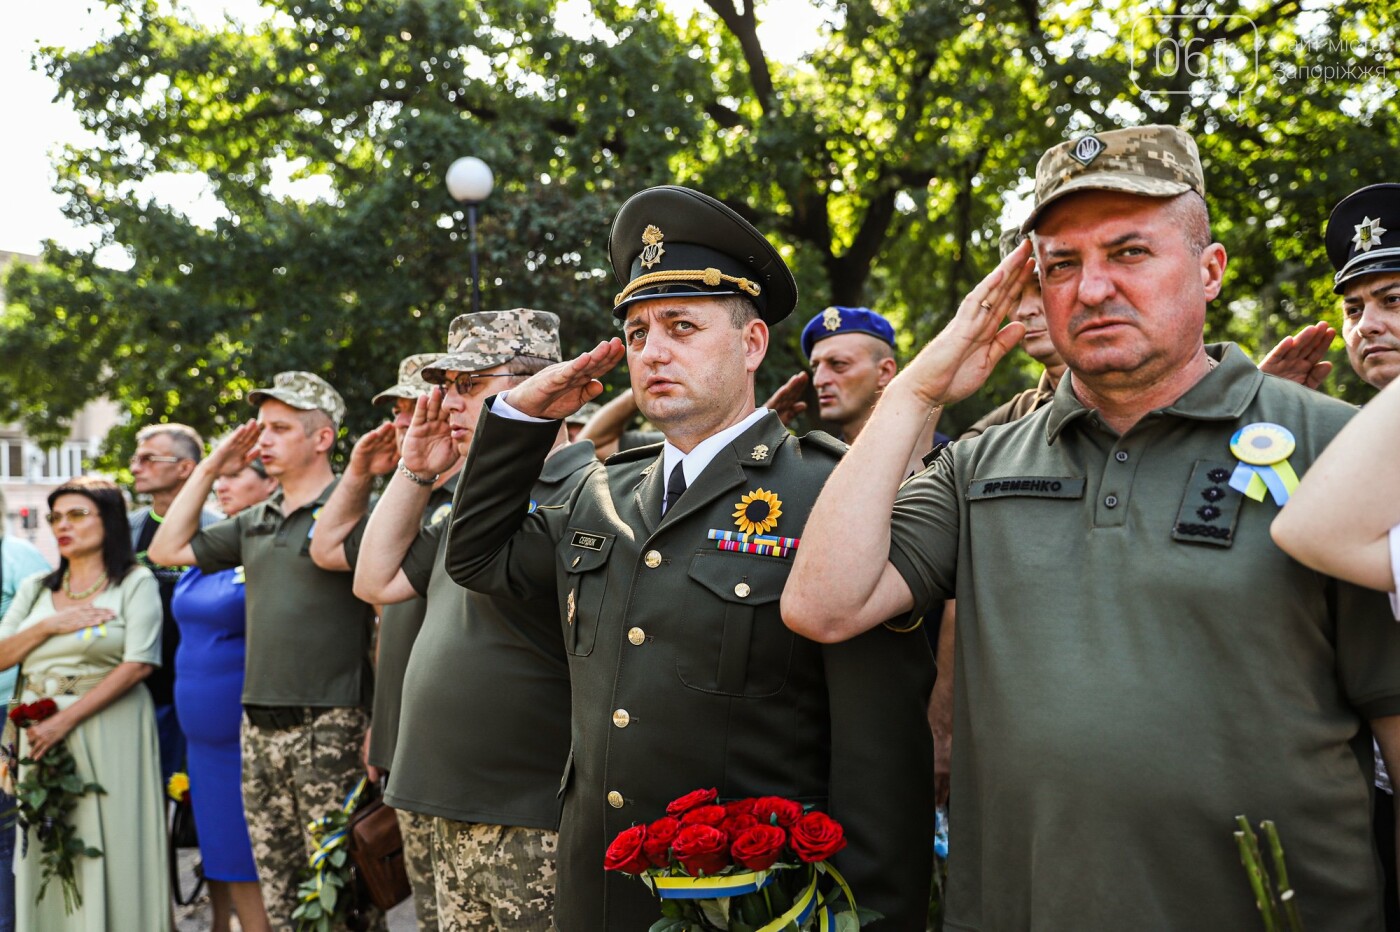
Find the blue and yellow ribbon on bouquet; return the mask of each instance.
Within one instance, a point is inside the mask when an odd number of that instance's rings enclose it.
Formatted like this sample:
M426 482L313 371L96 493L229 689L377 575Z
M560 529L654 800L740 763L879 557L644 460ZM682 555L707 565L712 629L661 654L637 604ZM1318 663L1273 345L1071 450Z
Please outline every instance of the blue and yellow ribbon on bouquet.
M1266 494L1270 493L1278 506L1284 506L1300 482L1288 459L1297 446L1291 431L1279 425L1267 422L1256 422L1240 429L1231 437L1230 450L1239 462L1229 481L1230 487L1256 501L1263 502Z
M746 872L714 877L662 876L643 875L643 879L661 899L708 899L739 896L759 891L774 881L776 872L772 870ZM843 876L830 863L820 862L812 866L809 882L788 910L759 928L755 932L779 932L793 925L800 929L816 914L816 932L834 932L837 924L829 906L817 889L819 874L829 874L844 893L852 911L856 908L853 894Z
M327 869L327 861L334 852L349 843L348 817L356 808L360 797L367 784L367 778L361 777L354 788L346 797L340 809L345 819L339 819L333 814L308 822L307 828L316 847L309 859L309 863L315 875L315 893L305 894L301 899L309 901L319 896ZM344 823L338 828L331 830L338 820Z

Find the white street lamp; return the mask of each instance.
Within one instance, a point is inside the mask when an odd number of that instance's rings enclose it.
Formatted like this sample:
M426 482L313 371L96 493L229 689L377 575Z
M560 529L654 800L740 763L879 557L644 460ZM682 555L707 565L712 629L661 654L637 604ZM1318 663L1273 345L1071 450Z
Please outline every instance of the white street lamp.
M446 174L446 185L452 197L466 206L469 226L472 290L472 311L480 311L480 290L476 225L477 219L477 206L489 196L493 188L494 176L489 166L479 158L469 156L457 159L450 165Z

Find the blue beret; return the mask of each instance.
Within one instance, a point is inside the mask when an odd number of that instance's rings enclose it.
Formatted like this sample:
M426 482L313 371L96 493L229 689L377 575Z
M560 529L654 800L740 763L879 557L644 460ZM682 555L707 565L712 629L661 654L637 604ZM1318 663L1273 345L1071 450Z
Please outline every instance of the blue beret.
M804 328L801 337L801 348L809 360L815 343L828 337L850 333L864 333L875 337L895 347L895 331L887 319L870 309L862 307L840 307L832 306L816 315Z

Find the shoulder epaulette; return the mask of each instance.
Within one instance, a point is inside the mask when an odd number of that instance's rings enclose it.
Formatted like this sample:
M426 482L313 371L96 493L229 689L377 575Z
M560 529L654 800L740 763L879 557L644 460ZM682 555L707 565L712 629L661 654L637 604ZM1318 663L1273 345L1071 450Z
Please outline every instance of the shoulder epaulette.
M838 459L844 456L849 449L848 445L826 432L815 429L799 438L799 443L802 449L813 447Z
M618 465L654 457L660 453L665 443L654 443L617 452L608 457L603 463L607 466Z

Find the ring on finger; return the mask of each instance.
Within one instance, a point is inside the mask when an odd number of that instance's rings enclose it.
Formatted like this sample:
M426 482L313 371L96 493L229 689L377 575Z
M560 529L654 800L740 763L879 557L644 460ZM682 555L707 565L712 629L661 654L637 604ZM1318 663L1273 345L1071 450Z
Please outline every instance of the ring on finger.
M992 305L986 300L979 301L979 306L986 311L992 311Z

